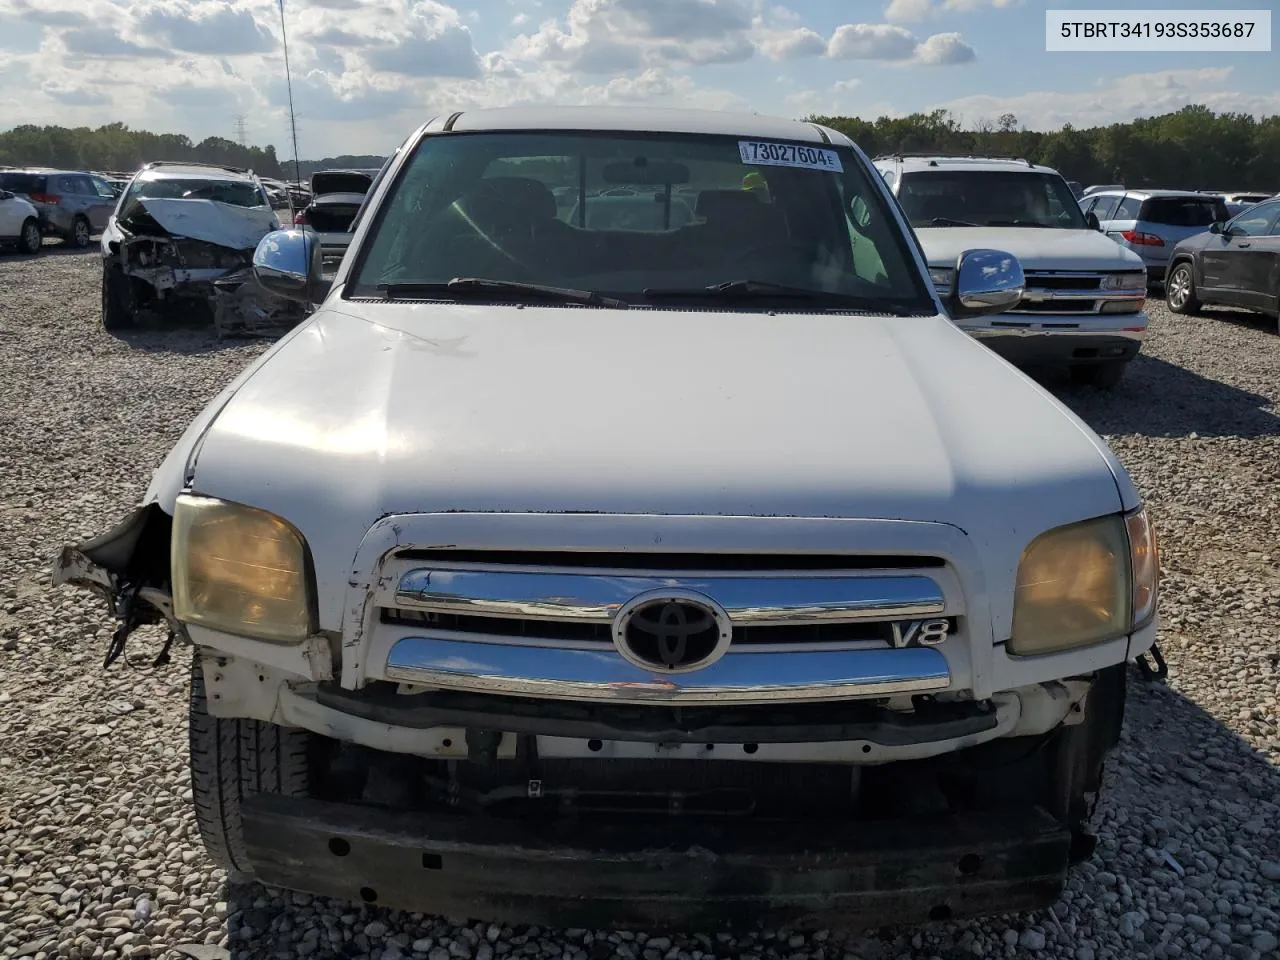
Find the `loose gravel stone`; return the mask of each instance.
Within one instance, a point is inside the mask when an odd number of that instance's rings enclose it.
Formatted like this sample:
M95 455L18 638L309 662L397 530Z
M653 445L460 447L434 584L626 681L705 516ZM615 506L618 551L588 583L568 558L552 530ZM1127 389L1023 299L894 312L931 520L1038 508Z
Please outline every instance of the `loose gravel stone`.
M128 652L138 669L100 667L111 627L98 600L48 586L49 562L61 544L100 533L125 515L187 423L266 343L215 340L204 328L136 332L117 339L99 329L99 259L50 244L40 258L0 257L0 692L0 960L26 956L78 960L192 957L531 960L881 960L1034 955L1055 958L1274 957L1280 935L1280 523L1280 341L1269 324L1229 310L1198 318L1175 318L1153 302L1151 337L1119 388L1105 393L1047 377L1045 383L1108 440L1146 498L1163 547L1162 647L1171 668L1167 685L1132 682L1121 743L1108 767L1095 856L1071 872L1063 897L1052 911L873 933L762 931L719 937L660 932L552 930L424 916L228 882L206 859L192 816L185 740L186 668L181 656L159 669L148 666L164 637L151 626L134 634Z

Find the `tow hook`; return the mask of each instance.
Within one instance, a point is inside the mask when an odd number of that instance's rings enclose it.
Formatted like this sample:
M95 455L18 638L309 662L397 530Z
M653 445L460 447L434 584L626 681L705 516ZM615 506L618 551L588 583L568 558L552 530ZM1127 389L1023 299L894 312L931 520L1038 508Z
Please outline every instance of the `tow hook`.
M1168 676L1168 666L1157 644L1153 644L1148 651L1136 657L1135 663L1142 678L1149 682L1163 681Z

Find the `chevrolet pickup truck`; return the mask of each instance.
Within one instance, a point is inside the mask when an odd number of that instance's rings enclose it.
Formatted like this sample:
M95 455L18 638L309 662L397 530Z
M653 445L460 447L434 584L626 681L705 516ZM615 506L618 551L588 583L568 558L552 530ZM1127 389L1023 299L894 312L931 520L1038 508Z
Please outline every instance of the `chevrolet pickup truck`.
M1138 255L1099 229L1099 219L1086 217L1066 181L1056 170L1029 161L1000 158L908 155L882 157L875 161L916 231L925 253L932 280L945 297L954 276L954 261L960 252L974 246L994 246L1016 255L1026 274L1023 301L998 316L957 318L961 328L1013 363L1063 367L1077 383L1108 389L1118 385L1145 337L1148 321L1143 310L1147 286L1145 265Z
M1092 855L1090 819L1122 720L1127 663L1154 643L1158 562L1151 527L1132 482L1102 440L1041 388L952 322L1018 304L1025 284L1017 257L990 248L962 252L947 296L936 292L912 229L864 152L824 125L718 112L515 107L435 117L404 141L373 191L338 273L323 278L314 231L280 230L263 238L253 259L260 284L316 308L209 403L158 468L141 503L115 530L61 552L53 577L103 594L117 620L113 656L138 624L160 623L191 649L190 756L196 821L211 858L237 875L312 893L438 913L570 926L715 928L759 923L865 925L1040 908L1059 896L1070 864ZM625 229L590 212L624 186L660 212ZM671 218L673 192L694 214Z

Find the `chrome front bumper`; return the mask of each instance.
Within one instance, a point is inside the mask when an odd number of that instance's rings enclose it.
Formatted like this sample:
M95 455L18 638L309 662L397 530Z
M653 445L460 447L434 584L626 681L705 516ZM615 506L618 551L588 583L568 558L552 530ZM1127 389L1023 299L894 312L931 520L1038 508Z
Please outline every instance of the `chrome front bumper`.
M807 651L731 652L709 667L692 673L659 675L641 670L611 650L571 649L497 644L430 637L405 637L392 646L385 668L386 678L441 689L568 700L608 701L614 703L658 703L695 706L776 701L812 702L944 691L952 680L947 662L939 650L926 648Z

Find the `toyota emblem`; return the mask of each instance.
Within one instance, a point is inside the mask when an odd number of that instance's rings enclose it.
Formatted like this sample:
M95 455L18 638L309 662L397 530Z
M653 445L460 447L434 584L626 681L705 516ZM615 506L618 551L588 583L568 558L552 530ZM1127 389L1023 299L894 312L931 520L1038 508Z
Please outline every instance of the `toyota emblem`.
M732 638L732 626L728 615L720 605L707 596L691 591L669 589L650 591L634 597L620 608L613 621L613 641L620 655L633 664L647 670L667 673L686 672L709 666L723 656Z

